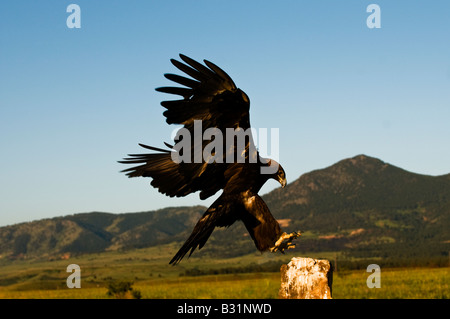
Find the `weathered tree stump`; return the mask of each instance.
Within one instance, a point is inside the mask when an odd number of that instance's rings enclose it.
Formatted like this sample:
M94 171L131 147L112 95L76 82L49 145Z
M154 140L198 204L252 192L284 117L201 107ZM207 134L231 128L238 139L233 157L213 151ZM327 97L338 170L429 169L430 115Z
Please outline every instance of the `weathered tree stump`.
M309 258L295 257L286 265L282 265L281 270L281 287L279 291L279 298L284 299L331 299L332 285L332 270L331 263L327 260L321 260Z

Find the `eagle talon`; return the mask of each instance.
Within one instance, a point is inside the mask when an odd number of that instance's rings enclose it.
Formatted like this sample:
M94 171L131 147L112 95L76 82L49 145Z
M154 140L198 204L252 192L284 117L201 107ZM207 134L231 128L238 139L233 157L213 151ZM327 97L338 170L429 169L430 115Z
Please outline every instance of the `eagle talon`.
M292 248L295 248L296 244L291 242L293 240L301 236L301 232L294 232L290 234L288 234L284 232L275 243L274 246L269 249L272 253L273 252L279 251L284 254L284 250Z

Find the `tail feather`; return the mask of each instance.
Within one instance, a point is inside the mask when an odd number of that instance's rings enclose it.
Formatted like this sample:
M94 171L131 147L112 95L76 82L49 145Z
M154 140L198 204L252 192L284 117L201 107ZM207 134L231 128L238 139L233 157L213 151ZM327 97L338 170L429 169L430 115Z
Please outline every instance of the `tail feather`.
M212 204L196 224L190 236L168 264L176 265L182 260L185 255L189 253L188 257L190 257L197 247L201 249L205 244L216 227L223 227L232 225L237 219L236 209L238 209L236 205L236 198L226 198L222 195Z
M205 244L209 238L213 231L215 227L211 227L213 228L205 230L200 233L196 233L195 228L190 236L179 250L171 260L169 264L175 265L179 263L183 259L185 255L189 252L188 259L198 246L199 251Z

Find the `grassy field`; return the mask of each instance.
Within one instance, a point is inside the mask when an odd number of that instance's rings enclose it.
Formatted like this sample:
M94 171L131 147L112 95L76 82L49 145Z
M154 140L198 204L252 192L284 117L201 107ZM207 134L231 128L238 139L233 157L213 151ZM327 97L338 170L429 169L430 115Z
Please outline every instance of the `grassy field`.
M168 266L167 261L171 258L170 249L160 247L137 250L127 253L114 252L73 257L66 260L17 261L13 262L0 260L0 298L28 298L58 299L65 298L81 298L85 299L112 298L107 295L108 282L128 281L133 283L133 289L140 292L142 298L159 299L187 298L192 299L202 298L223 299L277 299L280 285L280 272L243 273L195 276L185 276L186 270L199 269L225 269L247 265L251 263L261 264L268 261L288 262L292 256L286 255L256 254L240 258L220 260L196 257L186 260L176 267ZM450 268L416 268L384 269L381 264L381 288L367 288L366 281L369 274L364 270L340 271L333 274L333 298L338 299L382 298L427 299L450 299ZM65 281L70 274L65 271L68 264L78 264L81 269L81 288L68 289Z

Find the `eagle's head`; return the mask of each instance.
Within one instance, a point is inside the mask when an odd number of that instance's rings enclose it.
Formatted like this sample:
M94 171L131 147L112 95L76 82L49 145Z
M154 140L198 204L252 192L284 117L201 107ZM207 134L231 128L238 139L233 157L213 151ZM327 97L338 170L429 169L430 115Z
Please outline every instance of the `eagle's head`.
M272 159L270 159L267 163L269 168L275 168L275 169L271 171L274 171L274 173L270 174L270 178L272 178L279 182L280 183L282 188L283 188L286 186L287 182L285 172L283 168L279 163Z
M280 183L282 188L286 187L287 181L284 169L283 168L280 164L277 173L275 179Z

